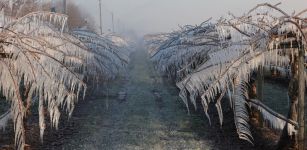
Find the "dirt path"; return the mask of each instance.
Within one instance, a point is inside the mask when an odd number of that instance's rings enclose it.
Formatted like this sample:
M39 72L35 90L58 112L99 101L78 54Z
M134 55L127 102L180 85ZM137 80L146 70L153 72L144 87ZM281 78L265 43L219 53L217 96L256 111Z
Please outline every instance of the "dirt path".
M234 126L232 112L229 108L224 110L224 115L225 119L223 128L220 127L216 111L213 109L209 112L212 116L212 126L209 125L207 120L202 113L193 113L189 116L185 107L178 95L178 91L175 86L160 75L155 71L152 64L149 60L145 49L140 46L137 51L131 55L131 61L126 76L113 82L109 86L102 88L107 90L97 91L95 95L88 97L85 101L81 101L78 105L73 116L67 126L63 131L53 133L51 139L47 137L43 149L88 150L120 150L125 149L137 150L141 149L148 150L193 149L215 149L235 150L242 149L263 149L262 145L253 147L245 142L238 139Z
M167 83L163 82L163 78L156 73L153 68L144 49L140 49L131 55L131 61L126 78L111 84L109 91L109 97L104 97L97 95L84 103L89 103L88 106L81 106L74 115L73 120L78 122L82 122L77 133L72 135L70 139L65 140L65 144L61 146L64 149L210 149L210 143L201 139L197 133L191 129L191 118L187 114L185 109L179 99L177 90L172 86ZM106 110L106 98L108 101L108 110Z

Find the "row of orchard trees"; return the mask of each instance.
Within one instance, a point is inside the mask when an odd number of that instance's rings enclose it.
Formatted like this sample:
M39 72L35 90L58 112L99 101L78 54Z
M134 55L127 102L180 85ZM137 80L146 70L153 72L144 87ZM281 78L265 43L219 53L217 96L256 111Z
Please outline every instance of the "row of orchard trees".
M4 128L11 119L14 123L15 139L15 149L25 149L26 137L24 123L29 116L30 109L37 105L39 113L39 123L41 140L43 139L44 131L47 126L46 122L48 118L52 127L58 128L59 120L62 113L67 113L70 117L80 96L85 96L86 89L94 84L99 84L107 80L113 79L121 73L124 69L129 60L128 57L129 54L127 42L123 39L117 36L101 36L87 30L81 31L69 31L67 24L69 16L62 14L47 12L32 12L25 14L21 13L27 3L37 4L35 0L2 0L0 3L0 49L0 91L10 105L10 108L4 114L0 114L0 129Z
M234 115L235 124L239 138L246 140L253 144L253 137L250 130L250 118L253 110L261 114L264 121L268 122L271 128L283 131L279 144L279 148L286 149L290 147L295 148L304 149L302 139L304 139L304 131L302 131L304 123L304 113L302 112L304 105L304 93L306 77L305 74L304 59L306 55L306 35L307 19L306 15L307 9L298 13L288 14L275 5L265 3L258 5L242 16L235 16L231 13L225 18L220 18L216 23L210 19L197 26L184 26L178 31L166 34L150 35L145 37L152 60L158 69L176 80L178 88L180 89L180 96L189 109L189 101L197 108L199 99L210 123L210 118L208 113L209 103L214 103L218 111L221 126L223 122L223 116L221 102L224 96L228 96ZM275 112L266 106L250 94L249 84L252 77L258 70L267 66L273 66L286 69L290 66L291 74L291 80L289 84L289 96L290 102L289 115L285 117Z

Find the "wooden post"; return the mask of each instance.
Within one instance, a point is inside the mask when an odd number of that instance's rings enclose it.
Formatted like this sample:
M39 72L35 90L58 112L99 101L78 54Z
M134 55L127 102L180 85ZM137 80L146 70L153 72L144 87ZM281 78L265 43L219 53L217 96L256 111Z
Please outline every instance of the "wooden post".
M288 90L288 94L290 101L290 105L288 114L288 118L296 122L298 122L298 105L299 77L299 60L298 53L295 53L295 54L291 60L291 78L289 84ZM289 136L288 124L286 124L282 132L278 145L276 149L280 150L293 149L298 149L298 133L297 133L290 135Z
M264 78L264 70L263 66L261 66L258 68L257 75L257 95L258 101L259 99L262 103L263 101L263 94ZM258 112L259 118L258 117L259 124L261 127L265 127L265 122L263 118L262 116L261 118L261 114L262 113Z
M260 66L257 73L257 96L258 100L263 101L263 93L264 77L264 73L263 68L264 67Z
M298 149L300 150L304 150L305 143L304 142L305 138L304 137L305 130L304 129L305 125L304 110L305 102L304 104L305 90L305 75L304 58L305 54L304 49L302 46L299 49L299 63L298 70L299 75L298 79L299 79L298 85L299 83L298 100L298 122L299 126L298 133Z

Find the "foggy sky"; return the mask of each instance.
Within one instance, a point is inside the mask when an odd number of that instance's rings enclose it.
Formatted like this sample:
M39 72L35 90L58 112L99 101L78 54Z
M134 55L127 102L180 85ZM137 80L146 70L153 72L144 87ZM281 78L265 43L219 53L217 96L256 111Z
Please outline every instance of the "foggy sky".
M102 0L103 6L103 26L105 31L112 29L111 20L111 12L114 13L115 30L119 31L128 30L132 30L138 33L139 35L148 33L163 32L168 32L177 29L179 25L193 24L191 25L199 24L212 16L215 21L222 16L225 16L229 11L236 15L240 15L255 6L259 3L270 2L271 4L275 4L279 2L283 3L279 6L291 14L295 10L300 11L307 7L307 0L234 0ZM72 0L95 18L97 28L99 25L99 9L98 0Z

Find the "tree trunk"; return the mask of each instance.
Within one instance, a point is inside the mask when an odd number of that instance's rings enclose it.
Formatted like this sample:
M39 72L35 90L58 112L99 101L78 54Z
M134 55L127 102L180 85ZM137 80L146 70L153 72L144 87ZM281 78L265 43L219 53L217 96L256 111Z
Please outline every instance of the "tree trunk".
M305 103L304 104L305 96L305 69L304 64L305 60L304 59L305 53L304 48L300 49L299 50L299 54L298 63L299 61L298 70L298 82L299 86L298 97L298 122L299 126L297 138L298 138L298 149L300 150L304 150L305 147L304 142L305 142L304 135L305 131L304 127L305 127L304 109Z
M288 118L294 121L297 121L298 119L298 88L299 90L298 79L299 75L298 74L298 67L299 63L297 55L292 59L294 61L292 62L291 63L291 73L292 77L290 81L288 91L290 102L290 107L288 115ZM284 128L281 136L279 141L277 149L280 150L296 149L298 148L297 137L295 133L291 136L288 133L288 125L286 124Z

